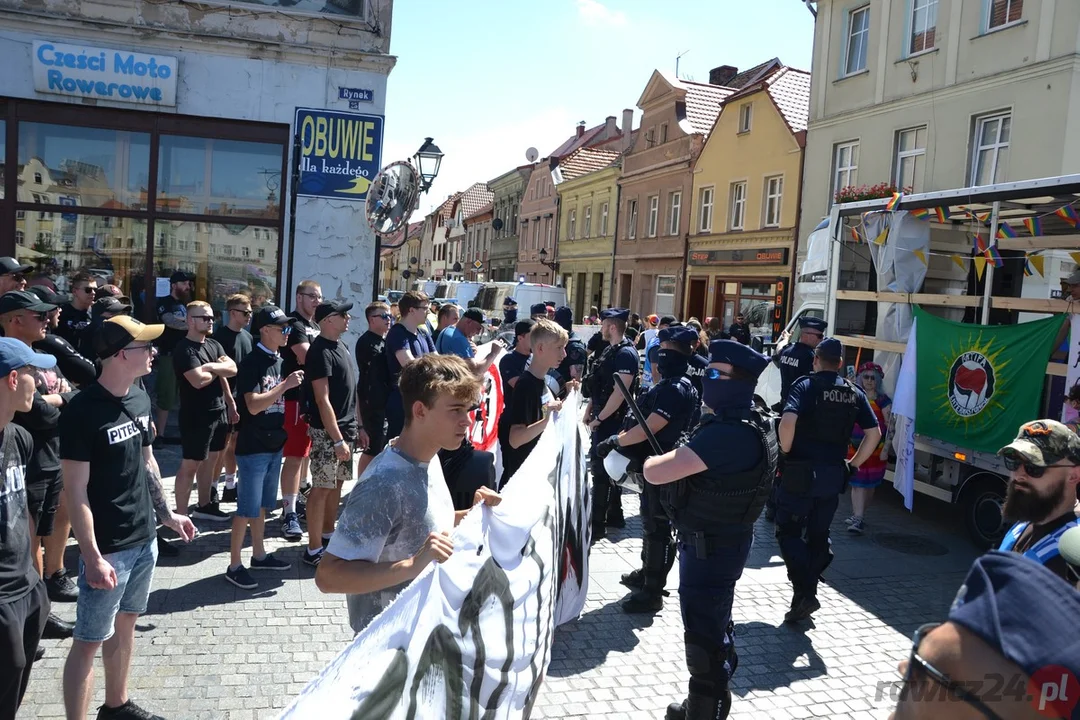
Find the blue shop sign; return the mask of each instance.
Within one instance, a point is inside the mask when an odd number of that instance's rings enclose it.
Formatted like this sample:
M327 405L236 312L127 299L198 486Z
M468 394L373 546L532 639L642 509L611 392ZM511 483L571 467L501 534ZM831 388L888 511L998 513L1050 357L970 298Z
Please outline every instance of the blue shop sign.
M365 200L370 184L381 168L381 153L383 138L383 116L324 110L297 108L294 131L299 135L300 169L299 195L347 200Z
M374 91L370 89L339 87L339 98L350 101L371 103L374 102Z

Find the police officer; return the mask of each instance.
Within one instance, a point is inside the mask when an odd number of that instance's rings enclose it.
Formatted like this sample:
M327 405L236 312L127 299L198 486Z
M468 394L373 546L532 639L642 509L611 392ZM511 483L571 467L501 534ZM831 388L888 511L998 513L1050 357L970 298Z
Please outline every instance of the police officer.
M732 703L729 682L738 664L731 613L736 583L745 567L754 537L753 526L761 512L775 475L779 450L772 420L754 407L753 398L757 378L769 363L769 358L733 340L715 340L710 345L710 365L703 381L704 403L711 410L694 431L689 443L661 456L647 459L643 468L646 482L661 487L660 497L677 533L680 570L679 591L687 666L691 677L686 701L668 706L667 720L710 720L727 718Z
M794 623L808 618L821 606L816 597L819 576L831 561L829 528L848 478L874 451L881 439L881 431L869 402L862 390L838 374L843 362L843 345L835 338L823 338L815 350L813 364L814 373L797 381L792 387L784 407L779 432L781 448L787 455L777 494L776 526L778 542L794 592L789 612L785 616L785 622ZM855 423L863 430L864 436L854 457L845 463L848 445Z
M625 527L620 490L614 487L602 463L595 455L599 442L620 431L626 409L623 395L615 387L614 376L617 372L632 394L636 391L639 363L638 352L625 336L629 310L622 308L611 308L601 312L601 333L609 345L603 352L591 377L590 398L585 417L592 432L593 478L592 535L594 540L606 537L606 526Z
M692 328L676 325L659 330L657 360L653 367L659 374L658 382L644 394L640 403L641 413L663 452L673 451L686 432L690 430L700 413L700 396L687 375L688 363L697 334ZM622 583L635 590L621 606L625 613L654 613L662 609L664 588L675 557L675 548L669 519L659 499L659 488L646 484L640 496L643 531L642 569L623 576ZM646 458L654 454L644 431L631 413L621 433L601 442L596 454L602 459L612 450L618 449L640 468Z
M822 339L828 326L827 322L820 318L805 316L799 320L800 333L796 342L790 344L772 359L779 366L781 377L781 398L778 410L784 407L793 384L799 379L813 372L814 350Z
M584 368L587 362L587 351L584 343L573 329L573 310L566 305L555 309L555 322L568 332L569 338L566 347L566 356L553 372L557 373L560 388L565 388L567 383L573 380L581 380L584 374ZM561 392L560 396L565 396L565 392Z

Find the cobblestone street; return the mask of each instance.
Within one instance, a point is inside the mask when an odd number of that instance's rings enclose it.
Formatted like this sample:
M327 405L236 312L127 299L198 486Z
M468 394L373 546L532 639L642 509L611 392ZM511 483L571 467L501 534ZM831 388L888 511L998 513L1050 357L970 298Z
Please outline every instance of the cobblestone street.
M790 602L789 586L770 527L761 519L750 562L737 591L735 609L740 665L734 681L734 718L885 718L893 707L888 695L898 661L907 656L912 631L922 623L943 618L976 551L951 509L919 496L915 517L904 511L898 495L886 486L870 511L867 534L850 538L841 522L848 508L845 497L833 528L835 556L820 592L822 607L804 633L780 622ZM277 520L267 523L271 549L294 564L289 573L258 573L258 591L237 590L223 579L228 557L228 525L197 522L202 536L177 557L159 560L147 614L139 621L131 679L131 696L146 708L169 718L264 718L279 711L350 639L343 599L322 595L313 584L313 570L299 563L301 545L280 540ZM636 497L624 497L629 526L593 547L589 599L581 620L558 629L549 675L535 717L662 718L667 704L684 696L686 684L675 572L665 610L654 618L623 615L617 604L627 591L617 580L636 565L640 547ZM62 718L61 672L69 641L45 641L47 656L36 665L19 718ZM165 473L173 474L179 462L177 446L158 453ZM103 680L99 662L92 711L103 701ZM64 619L74 620L74 604L53 606ZM76 567L77 548L68 548L68 567Z

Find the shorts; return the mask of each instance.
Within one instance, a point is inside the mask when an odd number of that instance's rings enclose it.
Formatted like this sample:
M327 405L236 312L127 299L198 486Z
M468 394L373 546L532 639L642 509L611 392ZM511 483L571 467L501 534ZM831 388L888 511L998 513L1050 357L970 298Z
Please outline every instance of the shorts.
M388 440L387 433L387 423L384 415L371 417L364 413L361 417L363 427L369 438L369 443L368 448L363 451L364 454L374 457L380 453L386 446Z
M178 384L171 355L162 355L157 358L154 365L156 405L159 410L171 411L177 409L179 404L179 397Z
M278 507L278 491L282 460L282 452L273 453L264 453L236 456L237 467L241 480L237 484L238 498L236 516L249 519L260 519L260 510L272 511Z
M27 688L35 655L51 608L44 583L38 581L30 592L17 600L0 604L0 694L0 717L15 718Z
M284 404L284 428L287 434L287 439L283 449L283 456L287 458L308 458L311 448L311 439L308 433L309 427L298 401L286 400Z
M145 613L158 552L156 537L147 544L104 555L104 559L113 566L118 582L112 590L104 590L91 587L87 581L85 565L81 557L79 562L77 611L74 635L75 640L96 643L103 642L113 636L115 616L119 613L129 613L139 615Z
M310 460L310 469L313 487L320 489L334 489L339 487L345 482L352 479L352 457L343 462L338 460L334 451L334 442L326 431L321 429L309 428L308 432L311 439Z
M28 504L30 515L34 522L37 537L47 537L51 535L54 527L55 516L63 487L62 477L59 470L33 482L28 482L26 486Z
M228 423L225 409L213 410L206 412L186 412L182 406L179 415L179 423L183 460L205 461L210 453L220 452L225 448L230 427Z

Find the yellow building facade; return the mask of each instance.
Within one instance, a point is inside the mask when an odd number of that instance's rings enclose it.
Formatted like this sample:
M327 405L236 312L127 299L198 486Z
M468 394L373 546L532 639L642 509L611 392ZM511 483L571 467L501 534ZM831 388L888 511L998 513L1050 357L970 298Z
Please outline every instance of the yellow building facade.
M751 326L752 334L767 343L774 339L786 323L791 296L796 247L810 83L809 73L778 65L766 78L728 97L694 167L692 211L683 309L685 318L719 317L725 330L741 312Z

